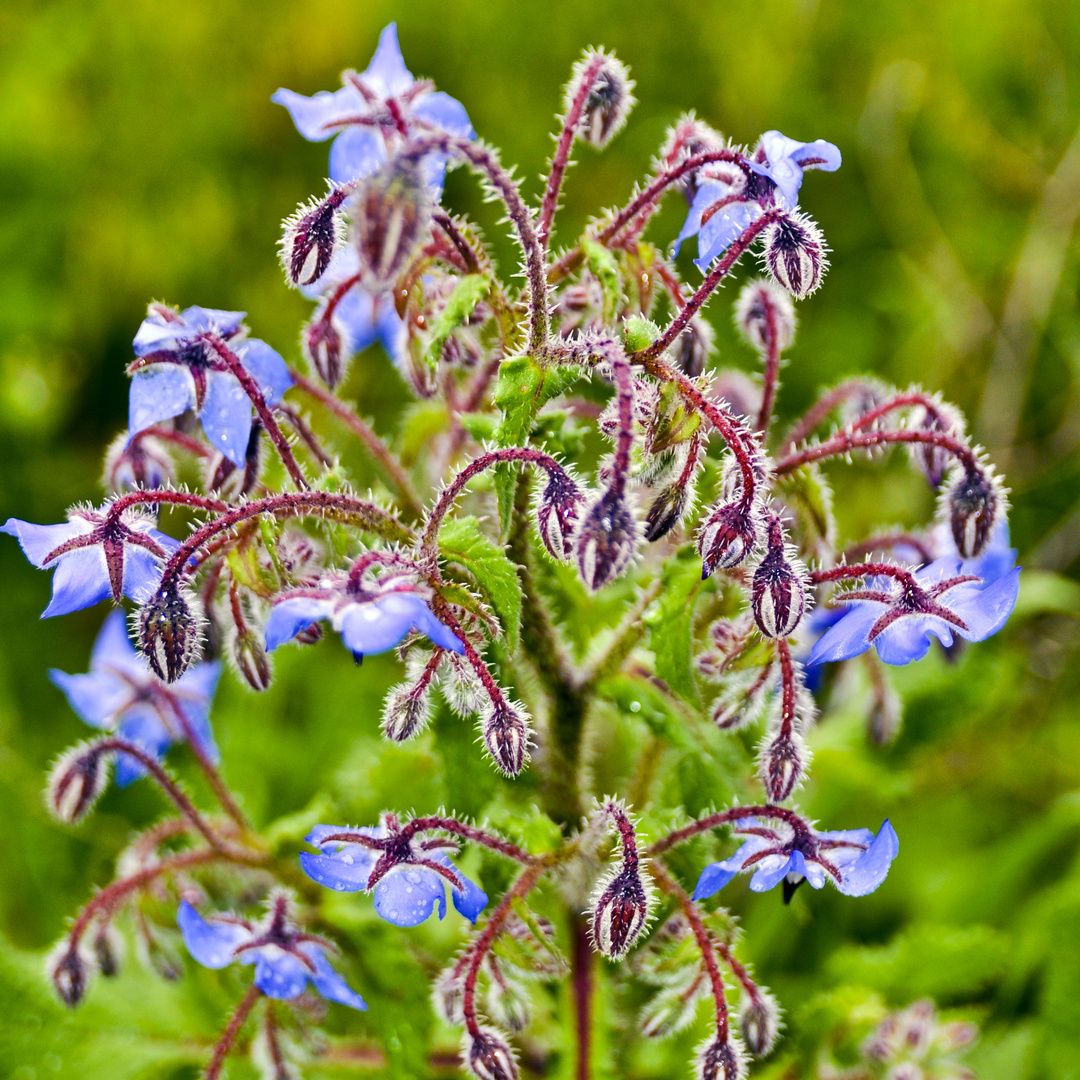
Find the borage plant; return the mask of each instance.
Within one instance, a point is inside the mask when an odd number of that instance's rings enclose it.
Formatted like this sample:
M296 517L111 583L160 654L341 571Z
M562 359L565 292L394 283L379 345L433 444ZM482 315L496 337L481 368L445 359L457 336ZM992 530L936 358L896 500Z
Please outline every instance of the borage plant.
M772 1049L781 1027L779 1006L739 958L732 916L706 902L741 873L754 891L831 886L855 898L881 886L899 849L894 828L818 828L794 801L809 769L808 736L833 663L862 657L874 739L892 738L900 710L884 668L1000 630L1018 595L1002 487L953 408L934 395L857 378L831 388L785 433L771 425L783 355L795 336L794 301L816 290L827 270L825 239L797 202L805 170L839 168L837 147L766 132L752 149L733 144L694 116L678 120L629 203L594 220L571 249L550 252L551 227L575 143L602 148L623 125L634 102L628 71L610 52L588 51L574 69L540 207L530 206L494 151L475 136L462 105L407 72L391 25L369 67L332 93L275 95L307 139L331 140L329 189L286 220L280 252L287 280L317 305L302 332L303 374L246 330L243 313L153 303L133 342L129 427L108 452L104 504L74 507L61 525L5 524L34 566L55 571L47 617L129 597L134 646L119 612L107 616L86 675L52 674L80 716L101 733L61 756L49 778L48 803L64 822L83 819L107 784L152 778L176 811L133 840L111 881L80 912L49 963L62 1000L77 1006L94 972L116 973L115 923L124 916L150 956L177 923L192 958L210 969L249 964L254 971L205 1068L210 1079L250 1036L273 1077L290 1076L299 1052L318 1062L334 1042L312 1037L315 995L359 1011L368 1007L339 971L350 966L326 931L362 952L362 933L345 934L328 891L369 893L381 919L407 929L452 906L474 927L434 983L436 1012L461 1031L460 1061L482 1080L517 1076L516 1040L531 1072L576 1046L578 1076L588 1076L598 984L636 981L635 994L605 995L605 1020L632 999L645 1011L618 1021L623 1047L691 1027L707 1002L711 1025L693 1066L701 1080L730 1080ZM270 686L272 651L315 644L330 628L356 659L397 648L407 673L383 703L382 734L398 743L421 735L441 698L481 733L474 769L493 765L505 778L503 812L500 829L443 812L349 825L311 822L299 862L253 823L223 777L208 715L223 655L255 692ZM939 521L918 533L887 532L838 547L823 462L879 455L899 445L939 492ZM428 403L422 454L407 461L337 394L351 360L379 339L409 392ZM501 281L476 226L441 206L445 170L465 165L503 207L522 255L521 282ZM704 305L751 248L759 251L767 276L744 282L735 305L736 326L761 359L760 381L713 369ZM696 235L702 281L691 289L645 231L669 192L690 204L679 242ZM358 495L303 406L330 414L362 442L386 485L376 496ZM729 770L713 779L715 811L690 819L673 778L688 760L703 768L722 741ZM174 743L187 743L219 805L200 808L162 761ZM162 511L194 518L183 541L156 530ZM491 898L463 872L463 857L499 895ZM425 1052L446 1063L445 1026ZM569 992L545 995L538 986L563 981Z

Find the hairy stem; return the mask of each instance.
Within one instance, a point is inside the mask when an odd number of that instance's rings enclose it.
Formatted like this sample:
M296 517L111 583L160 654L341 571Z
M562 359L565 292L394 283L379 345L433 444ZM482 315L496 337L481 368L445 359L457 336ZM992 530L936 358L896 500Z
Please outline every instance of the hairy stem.
M881 430L859 431L845 430L820 443L784 457L776 465L776 474L782 475L795 470L808 463L832 457L845 455L853 450L896 444L932 445L944 450L953 456L969 471L977 473L982 471L977 457L965 443L943 433L918 430Z
M215 1046L212 1057L203 1075L205 1080L218 1080L226 1058L230 1052L243 1025L262 994L261 990L254 983L247 991L231 1017L224 1031Z

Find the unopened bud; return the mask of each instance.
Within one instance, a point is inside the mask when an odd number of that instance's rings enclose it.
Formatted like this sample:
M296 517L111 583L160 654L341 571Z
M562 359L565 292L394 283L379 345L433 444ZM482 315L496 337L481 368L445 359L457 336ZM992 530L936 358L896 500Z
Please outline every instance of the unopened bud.
M451 964L433 986L432 1001L437 1013L451 1025L459 1026L465 1023L463 1007L464 997L464 979L460 976L455 976L454 970L457 965Z
M518 1072L512 1051L502 1036L489 1028L482 1028L474 1035L467 1032L464 1041L464 1056L469 1068L479 1080L517 1080Z
M778 353L784 351L793 341L796 325L796 317L790 294L768 279L754 279L743 286L735 305L735 324L748 343L762 353L769 349L771 340L775 339L774 347Z
M288 283L294 287L314 284L326 271L342 236L342 229L337 213L345 197L345 189L337 189L320 201L303 204L285 221L280 246L280 257Z
M482 711L487 700L482 683L469 663L457 654L444 654L440 687L447 703L456 714L462 717L472 716Z
M510 704L503 699L496 703L489 702L482 721L482 732L488 750L500 771L508 776L517 776L529 759L532 742L532 733L530 721L524 707L519 704Z
M568 562L573 554L572 537L585 501L578 486L568 473L552 471L548 475L547 482L537 500L536 509L537 527L543 544L552 557L561 562Z
M686 988L680 985L664 989L657 993L640 1014L638 1028L640 1034L647 1038L661 1039L673 1035L689 1026L695 1018L697 1008L706 981L701 978L698 982L699 989Z
M581 81L598 62L599 66L594 72L581 116L579 132L581 138L596 149L603 148L624 124L635 102L632 92L634 85L625 66L612 54L603 51L595 52L589 51L576 65L566 91L566 109L570 108L581 89Z
M740 498L735 501L717 504L702 523L697 536L697 547L703 561L702 577L706 578L718 570L729 570L741 564L760 546L762 538L761 511L756 501Z
M766 228L764 240L764 263L774 279L796 298L800 299L815 291L820 285L828 265L826 244L818 226L804 214L788 214L775 221Z
M575 546L579 570L586 585L595 592L620 576L628 566L636 548L638 526L622 491L608 487L583 514L575 540Z
M669 131L660 152L661 161L670 168L682 161L706 152L720 150L726 146L724 136L692 114L681 118ZM688 203L692 204L697 193L698 175L696 171L686 174L679 183Z
M504 977L492 978L485 996L488 1016L498 1025L512 1033L519 1033L527 1027L531 1018L530 1002L524 987L517 981Z
M764 710L772 684L772 663L762 669L729 674L723 681L720 693L713 707L711 718L718 728L727 731L736 731L751 726L759 720Z
M100 928L93 939L92 948L95 965L102 976L110 978L115 976L119 973L122 956L124 951L122 938L112 925L108 924Z
M172 583L165 583L135 614L140 649L154 673L165 682L172 683L181 677L191 664L199 644L203 621L193 596Z
M785 545L779 520L773 519L769 526L769 538L767 551L754 574L752 585L752 608L758 629L766 638L784 639L790 636L798 626L805 612L808 576L805 567Z
M1004 493L998 481L987 468L959 470L956 478L947 489L946 502L953 539L962 558L974 558L983 552L1005 506Z
M413 682L405 682L391 689L384 703L382 726L383 734L390 740L396 742L404 742L420 734L427 726L431 718L431 705L429 685L418 686Z
M621 959L634 944L647 922L651 905L651 893L644 880L641 866L636 856L625 860L615 874L600 882L594 894L593 908L590 920L593 941L598 951L611 959Z
M62 755L51 770L46 791L47 805L61 822L75 824L87 815L107 785L110 754L100 750L95 743L83 743L70 749Z
M152 437L141 435L131 439L125 430L112 442L106 454L103 483L110 492L119 493L136 489L159 489L170 483L173 477L171 460L160 442Z
M373 292L385 292L392 287L408 266L414 254L429 232L433 206L431 193L424 179L421 162L398 156L364 180L356 199L356 224L355 237L365 284Z
M697 1080L740 1080L745 1074L743 1049L730 1035L727 1039L713 1038L702 1045L698 1052L695 1063L695 1073Z
M89 966L80 954L78 949L66 940L60 943L47 961L47 973L58 995L64 1003L70 1007L78 1005L85 995L91 971Z
M704 371L708 357L713 348L714 332L710 324L700 317L693 317L686 329L677 338L673 348L676 364L683 373L692 378L696 378Z
M942 402L935 405L932 410L920 405L913 412L909 426L914 430L940 433L962 441L965 435L965 424L963 416L954 407ZM941 485L953 459L947 450L929 443L912 444L911 450L914 463L924 474L931 485L936 488Z
M301 645L314 645L323 639L323 630L320 623L314 622L297 633L294 640Z
M317 309L312 319L301 331L301 346L304 355L318 377L331 389L336 387L344 374L346 357L344 333L334 314L327 318L324 305Z
M675 482L662 490L656 497L650 506L646 516L644 537L646 541L654 542L664 537L676 527L684 516L692 493L690 484Z
M755 995L746 997L740 1013L740 1027L745 1044L751 1053L758 1057L765 1056L772 1050L778 1036L780 1020L779 1009L771 994L758 988Z
M250 632L236 633L233 641L232 654L237 670L250 687L257 692L265 691L270 685L272 678L271 663L260 639Z
M767 739L761 750L761 776L768 800L772 803L779 803L789 798L805 773L807 752L803 737L793 730L790 734L779 732Z

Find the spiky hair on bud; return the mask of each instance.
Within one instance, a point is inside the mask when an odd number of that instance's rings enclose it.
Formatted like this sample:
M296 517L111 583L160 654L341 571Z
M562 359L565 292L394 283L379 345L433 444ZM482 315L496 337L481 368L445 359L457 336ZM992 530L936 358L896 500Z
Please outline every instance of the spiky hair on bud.
M770 347L770 334L775 334L775 347L779 353L788 348L794 339L797 323L797 319L790 292L768 279L759 277L746 283L741 290L734 306L734 321L736 328L750 345L762 353Z
M739 1023L742 1036L748 1050L756 1057L762 1057L768 1055L774 1047L782 1025L782 1013L775 999L768 990L758 987L754 994L744 994L739 1015Z
M272 664L260 638L250 631L239 631L234 629L231 634L228 655L237 673L253 691L262 692L268 689L272 680Z
M754 725L761 719L770 701L770 695L775 685L775 663L771 661L760 668L724 674L721 680L721 690L713 705L711 716L713 722L720 730L735 732Z
M487 700L482 683L470 664L460 656L449 653L444 655L439 686L445 701L456 715L465 718L481 713Z
M548 472L540 484L536 486L534 498L534 512L538 532L545 549L552 558L561 563L571 562L573 555L573 537L581 512L585 506L585 496L571 469L566 468L559 472Z
M133 439L125 430L113 440L106 452L102 482L107 491L117 494L138 489L159 489L174 482L174 463L161 440L142 434Z
M98 926L93 936L91 943L91 951L96 970L104 977L111 978L118 975L125 955L125 945L123 937L110 921Z
M706 152L723 149L728 145L724 135L700 119L692 110L679 118L667 131L659 152L659 158L662 165L670 166L676 164L680 161Z
M62 1002L69 1007L74 1008L82 1001L95 968L82 954L78 946L74 946L69 939L65 938L58 942L48 955L45 965L46 974Z
M715 1035L700 1045L697 1052L694 1065L696 1080L741 1080L746 1074L746 1055L740 1039L729 1033L725 1040Z
M318 378L331 389L335 388L345 375L352 354L346 330L339 320L336 311L327 318L328 301L324 299L315 310L309 322L302 327L300 336L301 352Z
M783 528L778 519L772 518L768 525L768 542L766 552L754 573L751 592L751 606L757 627L763 636L774 639L787 639L799 625L809 606L809 573L792 545L785 543Z
M470 1071L480 1080L518 1080L518 1071L514 1053L502 1033L491 1027L486 1026L479 1028L475 1035L466 1030L464 1035L462 1056Z
M564 97L564 112L569 113L581 92L585 90L586 95L577 130L578 137L596 149L602 149L624 125L636 101L632 93L635 83L630 77L628 68L612 53L602 49L594 50L590 49L575 63ZM583 85L586 79L589 83L587 90Z
M819 287L828 268L828 249L824 237L816 223L803 213L786 213L766 227L763 239L763 261L766 268L778 284L799 300L812 293Z
M696 537L697 548L703 562L702 577L706 578L718 570L729 570L742 564L759 548L764 538L763 511L756 499L748 500L740 496L732 501L717 503L702 521Z
M94 741L79 744L66 751L57 759L50 772L45 794L47 806L57 819L67 824L79 823L90 811L108 784L109 766L112 755L101 750Z
M531 1004L527 988L519 979L508 977L502 970L497 960L489 953L485 960L492 973L484 998L487 1014L495 1024L508 1031L515 1034L522 1032L528 1025L531 1019Z
M1006 516L1008 509L1008 491L992 466L984 461L981 452L977 451L977 467L956 465L942 490L939 505L939 513L948 524L958 552L965 559L977 557L984 551L993 533Z
M715 333L710 323L699 316L694 316L675 342L672 349L677 367L690 378L696 378L704 372L708 358L714 349Z
M384 292L392 287L410 264L414 254L428 236L435 205L431 191L424 178L421 162L400 154L362 181L355 196L355 226L354 235L365 285L374 292Z
M762 742L759 753L759 767L761 780L770 803L781 803L788 799L805 778L810 764L811 752L798 728L786 732L782 729L771 731Z
M432 714L430 680L419 684L412 682L402 682L389 690L384 703L381 728L385 737L393 742L404 742L416 737L424 731L430 722Z
M300 205L295 212L284 220L282 236L279 245L279 255L288 284L293 287L313 285L325 274L336 251L341 247L345 232L344 223L341 219L340 209L346 197L344 189L334 188L322 199L313 199Z
M916 405L911 412L907 426L911 429L945 434L959 441L964 441L966 437L966 421L959 409L935 394L929 403ZM931 486L938 488L946 477L953 459L946 449L927 443L911 445L910 450L913 463L926 477Z
M164 581L159 590L132 613L132 624L141 651L152 671L165 682L173 683L182 676L194 660L199 649L206 622L201 606L193 593L187 587Z
M640 534L640 526L623 491L613 486L602 491L581 515L574 540L574 547L581 577L590 590L597 591L624 574L637 550Z
M519 702L508 702L504 697L495 702L489 698L486 708L483 713L480 726L482 736L487 749L500 772L509 777L517 776L528 762L534 742L531 720L525 706Z

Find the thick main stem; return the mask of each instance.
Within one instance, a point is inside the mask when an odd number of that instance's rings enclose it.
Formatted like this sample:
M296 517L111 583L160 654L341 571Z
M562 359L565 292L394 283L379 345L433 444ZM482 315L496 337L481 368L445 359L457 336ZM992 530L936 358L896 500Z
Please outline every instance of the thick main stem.
M575 918L573 925L572 990L576 1044L576 1063L575 1080L589 1080L591 1060L592 1008L594 991L595 959L587 922L580 918Z
M242 1027L263 992L254 984L248 990L231 1017L224 1031L215 1046L212 1058L204 1073L204 1080L218 1080L226 1058L230 1052Z

